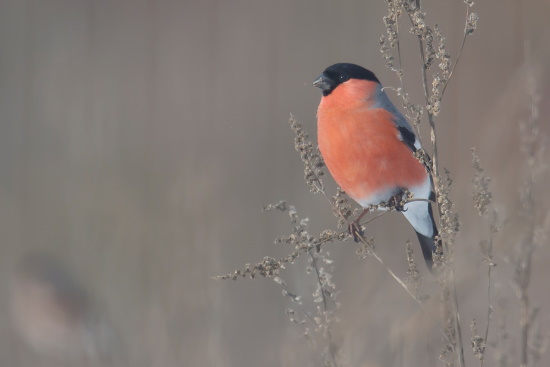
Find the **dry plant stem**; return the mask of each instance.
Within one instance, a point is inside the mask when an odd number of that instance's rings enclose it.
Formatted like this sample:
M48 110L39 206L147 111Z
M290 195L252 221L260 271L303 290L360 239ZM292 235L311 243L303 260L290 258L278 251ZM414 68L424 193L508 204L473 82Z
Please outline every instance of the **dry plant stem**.
M404 281L399 278L391 269L388 265L386 265L380 257L374 252L372 252L373 257L381 264L383 265L386 270L394 280L403 287L408 294L412 297L423 310L426 311L425 307L423 305L417 297L411 293ZM378 215L374 218L366 222L365 224L370 222L389 212L389 210ZM366 240L362 236L358 235L358 237L362 243L366 244ZM329 197L325 194L324 190L320 192L322 192L332 205ZM337 208L333 206L334 209L336 209L339 215L344 216Z
M395 24L395 43L396 45L399 68L397 71L392 68L396 73L400 82L402 93L406 94L404 81L403 76L403 71L401 51L400 45L399 32L399 17L398 15ZM423 145L419 126L418 124L413 124L414 129L418 140L421 146ZM419 1L418 0L416 4L418 8L420 5Z
M292 262L301 254L309 251L315 248L316 249L323 245L331 242L346 235L349 236L349 231L346 229L345 231L337 232L332 235L311 243L297 249L289 255L285 257L277 259L269 259L271 264L280 264L270 272L263 270L251 268L245 268L245 270L236 270L232 273L224 275L212 277L212 279L220 279L224 280L231 279L235 280L239 277L244 278L248 276L254 279L257 273L265 277L277 275L275 271L277 272L282 269L284 269L284 265ZM389 213L389 211L385 211L359 225L363 226ZM256 264L257 267L264 265L265 258L263 262Z
M462 336L460 324L460 317L458 303L456 288L454 277L454 272L452 268L450 271L450 276L453 288L453 297L455 309L455 328L457 335L457 346L459 354L459 362L462 367L465 365L464 357L464 353L462 340Z
M401 57L399 38L399 34L398 27L399 22L396 23L397 35L397 50L399 66L401 73L398 74L398 75L403 93L406 93L404 83L402 70ZM420 144L420 146L423 146L420 128L419 124L413 124L413 128L415 129L416 136Z
M398 73L398 77L400 81L401 87L404 91L404 85L402 69L402 65L400 48L399 33L399 23L397 20L396 25L396 43L398 59L399 67L400 72Z
M308 311L299 303L295 300L299 297L297 295L290 292L286 287L286 285L283 285L283 288L286 293L286 297L287 296L293 300L294 300L295 304L294 306L293 304L293 308L297 309L305 315L308 320L313 324L311 325L316 325L316 322L313 315Z
M434 117L432 113L428 111L428 118L430 126L430 134L432 145L432 171L434 176L438 177L438 159L437 138ZM425 95L427 103L429 103L429 94L427 84L426 73L426 69L424 65L423 70L423 83L425 90ZM423 55L423 50L422 53Z
M522 197L523 214L529 223L528 236L523 240L523 244L520 248L519 258L516 267L516 280L517 290L520 306L521 350L521 366L524 367L528 366L529 341L529 337L531 326L534 316L530 308L530 302L528 293L528 289L531 277L532 255L535 248L535 235L537 231L536 204L534 195L535 181L535 170L537 162L541 159L537 157L540 147L537 147L540 137L539 131L536 121L539 115L537 104L538 100L533 80L531 75L529 89L529 94L531 99L530 114L528 119L521 127L522 142L526 163L527 161L528 175L525 183L524 193Z
M418 297L411 292L408 287L406 283L394 273L392 269L372 250L371 255L381 264L382 264L391 277L400 285L402 286L405 291L409 294L426 315L429 315L428 311ZM444 338L445 338L446 342L452 344L448 336L440 325L437 322L436 325L439 330ZM366 243L366 239L359 235L361 242Z
M460 49L456 60L450 72L446 82L443 87L441 92L441 96L442 98L444 94L450 80L456 67L457 66L462 54L466 41L466 39L468 36L467 30L468 20L470 16L470 6L466 4L466 23L463 37Z
M312 260L312 268L315 269L316 278L321 290L323 308L325 312L329 310L328 300L327 299L327 295L322 283L318 265L318 258L310 252L314 250L310 250L309 254ZM329 344L329 353L331 361L333 366L338 366L336 359L336 345L335 345L330 326L327 329L327 337Z
M432 112L428 111L428 119L430 127L431 135L431 140L433 152L432 155L432 171L434 176L437 177L438 175L438 163L437 144L435 124L434 117ZM418 36L420 55L421 53L422 69L422 78L426 103L426 105L430 105L430 95L428 87L427 76L427 69L425 56L424 49L424 44L421 36ZM437 196L437 189L436 194Z
M487 278L488 276L487 293L487 300L488 304L487 315L487 319L484 340L485 345L487 345L490 323L492 313L491 294L491 275L493 266L492 259L488 259L489 263L488 262ZM491 233L489 240L488 249L487 253L492 255L493 241L493 234ZM485 350L480 360L480 367L483 367L485 358Z
M531 319L530 302L527 290L530 282L532 253L534 249L533 243L534 243L533 233L536 233L534 213L530 213L530 224L529 235L521 249L522 253L519 266L520 266L518 278L518 294L520 306L521 349L521 366L526 367L528 363L529 334L531 325ZM532 190L530 190L527 196L528 204L531 208L534 206L534 200L532 194ZM531 189L533 186L533 180L531 175L528 180L528 184Z
M457 336L456 341L458 352L458 359L460 367L464 367L465 363L464 358L464 352L461 329L457 294L456 289L456 285L454 279L454 272L452 267L449 272L450 281L452 285L452 297L454 304L455 311L454 320L454 326ZM433 177L439 177L438 170L438 161L437 138L434 116L432 112L428 109L428 121L430 126L432 149L432 171ZM421 59L421 70L426 106L430 105L430 94L428 86L427 69L426 58L424 50L424 42L420 33L418 36L419 48ZM418 0L417 5L418 9L422 8L419 0ZM438 210L441 216L441 208L438 204ZM412 23L414 24L410 13L408 13ZM436 199L438 195L438 190L435 190Z
M529 297L527 291L527 285L524 287L522 284L519 291L520 313L521 341L521 366L526 367L528 363L528 346L530 327L530 306ZM525 257L526 261L526 272L530 272L531 260L533 248L531 243L526 246L524 246L523 250L526 251ZM530 274L525 276L530 278Z
M452 294L455 310L455 318L454 322L457 335L456 341L457 345L459 366L464 367L465 363L461 329L457 293L454 278L454 272L451 267L449 275L452 285ZM437 139L434 116L429 110L428 113L428 117L431 133L432 151L433 149L432 158L432 171L433 177L438 177L438 160ZM422 62L422 77L426 102L426 104L430 104L429 100L430 96L427 81L427 69L425 61L424 46L420 35L418 38L419 42L419 46ZM441 216L441 209L438 204L438 210ZM438 190L435 190L436 199L438 194Z

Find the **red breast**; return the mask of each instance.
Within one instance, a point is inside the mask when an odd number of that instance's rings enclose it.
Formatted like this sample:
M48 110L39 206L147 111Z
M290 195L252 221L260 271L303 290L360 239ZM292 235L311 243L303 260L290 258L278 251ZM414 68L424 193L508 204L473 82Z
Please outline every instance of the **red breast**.
M376 193L396 187L406 188L422 184L426 178L427 172L420 162L413 156L410 150L398 137L399 133L392 119L391 113L384 109L375 107L379 84L374 81L351 79L341 85L322 99L318 109L318 141L321 152L329 170L337 183L350 197L359 202L363 202Z

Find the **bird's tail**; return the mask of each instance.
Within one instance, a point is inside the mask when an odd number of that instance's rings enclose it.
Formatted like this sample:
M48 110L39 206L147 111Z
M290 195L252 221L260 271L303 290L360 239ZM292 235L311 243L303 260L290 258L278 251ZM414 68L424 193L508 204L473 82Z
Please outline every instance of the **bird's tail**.
M429 220L430 218L433 230L432 232L432 236L429 237L422 234L417 231L416 232L420 244L424 259L425 259L428 269L432 272L433 260L433 254L436 250L436 239L438 235L437 227L434 219L432 210L431 205L428 204Z
M433 262L433 254L436 250L435 242L435 238L427 237L418 232L416 232L419 240L424 259L425 259L427 266L430 271L432 270ZM437 235L437 232L434 234Z

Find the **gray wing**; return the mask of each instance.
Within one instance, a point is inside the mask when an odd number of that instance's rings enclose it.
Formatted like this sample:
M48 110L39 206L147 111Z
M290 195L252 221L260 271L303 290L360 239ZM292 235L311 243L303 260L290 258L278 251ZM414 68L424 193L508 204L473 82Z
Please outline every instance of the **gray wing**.
M377 102L374 108L384 108L392 114L394 122L399 132L398 137L414 154L419 149L421 149L421 145L414 132L411 126L404 115L396 108L383 90L380 85L378 88ZM426 155L426 161L424 165L427 171L431 172L431 166L430 157Z
M399 133L399 137L401 141L408 146L411 151L414 152L421 148L420 143L416 137L412 128L403 114L396 108L383 90L380 85L378 88L377 102L375 106L377 108L383 108L392 114L393 118L394 116L393 121L398 129Z

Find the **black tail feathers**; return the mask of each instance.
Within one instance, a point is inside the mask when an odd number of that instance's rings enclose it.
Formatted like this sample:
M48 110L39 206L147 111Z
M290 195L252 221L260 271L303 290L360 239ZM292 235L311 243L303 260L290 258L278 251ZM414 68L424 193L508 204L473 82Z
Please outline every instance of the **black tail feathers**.
M438 234L436 229L433 237L427 237L417 232L416 232L419 240L424 259L429 270L432 271L433 261L433 254L436 250L435 238Z
M428 205L429 218L431 218L433 231L433 235L430 237L425 236L418 232L416 232L418 237L422 252L428 268L431 272L433 265L433 253L436 252L436 237L438 236L438 232L436 224L434 218L432 210L431 205Z

